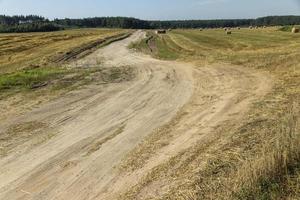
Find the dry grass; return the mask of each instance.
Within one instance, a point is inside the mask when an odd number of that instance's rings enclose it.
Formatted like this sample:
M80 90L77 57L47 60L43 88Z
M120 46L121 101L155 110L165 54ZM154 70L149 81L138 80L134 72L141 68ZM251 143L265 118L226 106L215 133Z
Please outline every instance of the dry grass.
M288 111L287 116L283 119L281 130L275 133L275 137L271 140L266 142L263 146L260 154L245 163L238 171L236 181L234 184L233 197L240 199L268 199L291 198L300 196L300 153L300 139L299 118L298 120L299 113L297 108L292 107L291 111Z
M69 85L73 86L80 82L86 82L85 79L92 73L102 71L99 69L70 69L64 66L64 63L88 54L98 48L114 40L127 36L129 31L125 30L111 29L82 29L80 30L73 30L45 33L4 34L0 34L0 89L1 93L0 98L6 97L17 92L31 92L27 89L36 89L43 88L49 85L55 85L54 88L58 89L62 89ZM73 77L71 81L64 76Z
M152 55L163 59L177 59L188 62L192 62L199 66L216 63L226 63L248 67L273 74L274 80L274 88L264 99L253 104L247 116L238 124L232 124L228 122L222 127L216 128L216 135L223 135L212 140L192 147L154 169L137 185L124 196L129 199L134 199L142 192L144 187L151 187L151 184L165 181L169 188L164 188L165 193L160 194L161 199L244 199L299 199L300 193L300 139L299 135L300 75L300 46L296 44L300 43L300 35L289 32L280 31L274 28L256 29L258 30L248 29L233 30L232 36L228 37L223 30L174 30L161 37L152 37L152 51L147 52ZM148 48L146 44L140 45L134 44L143 49ZM226 140L222 139L226 135Z
M299 54L299 48L296 44L300 42L300 35L287 32L280 31L274 28L267 28L265 29L251 30L247 29L235 30L232 31L233 35L227 38L223 30L207 30L200 32L197 30L175 30L167 34L160 37L154 37L152 44L156 44L156 50L153 46L152 49L157 51L152 52L153 55L162 59L179 59L185 61L193 61L201 64L221 62L231 63L241 65L258 65L258 67L267 64L273 64L269 61L275 57L281 58L285 55ZM144 43L141 47L145 46ZM278 58L274 60L275 62Z
M269 100L263 104L259 103L254 106L248 118L242 122L243 126L235 125L228 122L221 128L215 129L217 137L215 137L203 144L196 145L173 157L169 161L158 166L153 169L143 178L141 182L126 193L119 199L136 199L141 193L145 192L143 188L148 188L156 184L156 191L159 191L160 183L165 187L163 192L159 194L160 198L153 197L153 199L177 199L188 200L205 199L254 199L298 199L299 195L300 181L299 157L300 153L299 144L300 140L299 133L299 114L298 110L299 102L294 104L290 103L289 110L284 104L280 113L275 112L277 116L273 116L272 109L267 109ZM224 140L224 134L230 140Z
M299 28L293 27L292 32L293 33L299 33Z
M72 50L85 45L116 35L128 32L124 30L112 29L80 29L78 30L71 30L47 33L34 33L12 34L0 34L0 73L4 73L13 72L17 70L23 69L30 66L42 66L51 64L51 60L56 57L67 53Z

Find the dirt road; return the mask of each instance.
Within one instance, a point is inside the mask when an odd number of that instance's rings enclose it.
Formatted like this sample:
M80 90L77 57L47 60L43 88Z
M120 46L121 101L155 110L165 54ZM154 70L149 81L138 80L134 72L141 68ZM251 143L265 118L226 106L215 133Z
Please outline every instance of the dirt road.
M37 132L48 136L42 142L30 141L20 145L7 155L0 158L0 199L83 199L118 199L120 195L136 185L155 167L165 162L196 143L205 142L207 138L213 138L213 131L215 127L227 121L239 120L247 111L252 102L262 97L271 87L271 79L267 75L250 70L232 66L214 66L197 68L189 64L157 60L150 57L136 53L127 49L128 44L139 39L144 36L144 32L138 31L128 38L101 49L72 65L87 67L99 65L117 67L128 66L133 67L136 75L132 81L106 85L100 85L94 84L78 91L70 93L59 99L55 100L10 121L0 123L0 132L15 124L30 123L40 123L46 125ZM157 188L163 187L163 183L149 186L143 186L134 198L138 199L158 197ZM118 168L121 163L125 165L123 171ZM128 164L136 166L130 171ZM155 145L162 142L165 145Z

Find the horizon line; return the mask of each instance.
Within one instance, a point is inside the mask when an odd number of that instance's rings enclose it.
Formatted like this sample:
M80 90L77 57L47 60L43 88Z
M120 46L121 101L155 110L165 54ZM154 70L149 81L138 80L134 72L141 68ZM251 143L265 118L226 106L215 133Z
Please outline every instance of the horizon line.
M67 17L61 18L57 17L51 18L53 17L46 17L42 15L34 14L28 14L12 15L0 14L0 16L14 17L15 16L38 16L52 21L56 19L80 19L99 18L115 18L119 17L122 18L131 18L140 20L145 21L196 21L221 20L253 20L261 18L272 17L290 17L288 16L296 17L300 17L300 15L295 15L291 14L287 15L269 15L257 17L249 18L219 18L201 19L165 19L167 20L161 19L144 19L136 17L124 16L99 16L87 17L71 18Z

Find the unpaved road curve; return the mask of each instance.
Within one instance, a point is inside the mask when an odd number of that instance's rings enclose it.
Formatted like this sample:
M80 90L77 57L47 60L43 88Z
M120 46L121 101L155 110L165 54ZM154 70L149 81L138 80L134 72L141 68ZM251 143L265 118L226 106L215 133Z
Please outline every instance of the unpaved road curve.
M108 66L130 66L135 68L136 76L134 80L120 84L111 84L105 87L96 85L74 92L34 110L23 116L17 118L9 124L30 121L38 121L50 124L45 132L56 132L47 142L32 146L25 144L19 147L13 152L0 159L0 199L48 199L76 199L80 200L93 199L114 199L134 185L152 168L164 162L181 151L206 137L212 132L213 127L227 120L237 120L242 114L246 112L251 102L263 96L270 88L270 79L266 75L236 67L213 66L196 69L191 65L174 62L161 61L130 51L126 48L128 44L144 36L144 32L138 31L128 38L110 45L77 62L76 65L88 66L95 65L101 60L102 64ZM137 146L145 138L157 129L168 123L172 123L172 119L184 111L184 117L174 123L174 135L170 139L173 144L157 150L156 154L146 162L144 166L135 172L120 175L117 167L127 154ZM8 127L8 122L0 122L0 131ZM138 198L148 197L142 194Z

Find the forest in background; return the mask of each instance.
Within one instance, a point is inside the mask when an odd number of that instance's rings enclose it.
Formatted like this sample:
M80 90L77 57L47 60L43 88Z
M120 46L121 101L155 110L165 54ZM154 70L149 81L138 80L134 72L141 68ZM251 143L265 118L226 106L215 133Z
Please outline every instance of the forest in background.
M170 28L174 29L179 28L209 28L232 27L262 26L272 26L295 25L300 25L300 16L271 16L254 19L229 19L207 20L184 20L162 21L149 21L126 17L100 17L77 19L58 19L50 20L43 17L34 15L22 16L12 16L0 15L0 33L25 32L44 32L55 31L74 28L113 28L136 29L151 29Z

